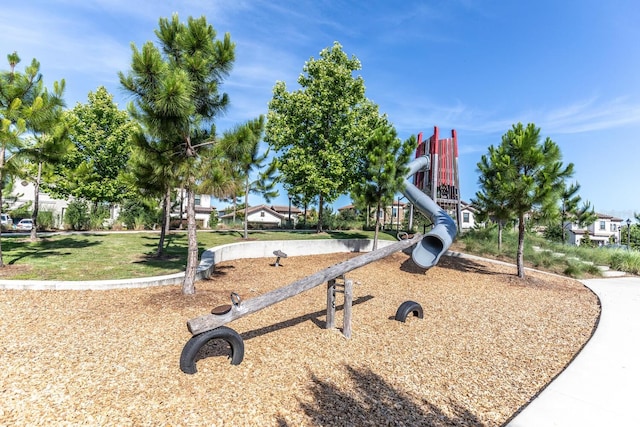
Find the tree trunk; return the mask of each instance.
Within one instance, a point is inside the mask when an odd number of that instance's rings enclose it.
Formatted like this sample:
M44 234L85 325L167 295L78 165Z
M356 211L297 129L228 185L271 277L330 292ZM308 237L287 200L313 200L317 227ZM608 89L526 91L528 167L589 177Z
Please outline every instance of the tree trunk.
M320 194L319 197L318 221L317 226L317 230L316 228L317 233L321 233L323 230L322 224L323 208L323 203L324 199L322 194Z
M375 222L375 230L374 235L373 250L377 250L378 245L379 229L380 220L379 216L380 208L380 204L377 205L377 206Z
M164 252L164 243L166 236L169 231L170 225L170 209L171 197L170 188L168 188L163 198L162 209L162 222L161 227L160 236L156 253L156 257L161 257Z
M243 237L244 239L248 239L248 206L249 184L249 180L248 175L245 182L245 200L244 219L243 223L244 227L244 232Z
M188 241L188 249L187 262L184 279L182 287L182 293L185 295L191 295L195 293L195 284L196 272L198 264L198 249L197 234L195 216L195 195L192 184L186 189L187 197L187 219Z
M180 214L179 221L179 229L181 230L183 229L183 225L184 205L184 188L180 188L180 211L179 216Z
M3 145L0 149L0 214L2 211L2 194L4 187L4 177L5 155L5 149ZM2 228L0 225L0 268L4 267L1 244L1 236Z
M34 202L32 214L32 218L33 226L30 232L30 240L33 241L37 240L37 220L39 209L39 189L41 180L42 170L42 162L38 162L38 170L36 179L34 185Z
M232 222L234 225L235 228L236 216L237 206L237 202L235 194L235 190L234 189L233 204L232 202L233 210Z
M308 205L305 201L304 208L304 218L303 220L304 224L304 228L306 229L307 209Z
M519 278L525 278L524 261L523 256L524 248L525 228L524 215L521 214L519 217L518 232L518 238L517 261L517 272Z
M365 219L366 223L366 227L369 228L370 224L370 208L368 204L367 203L366 210L366 215L365 213L366 218Z
M504 225L502 221L498 221L498 251L501 252L502 250L502 242Z

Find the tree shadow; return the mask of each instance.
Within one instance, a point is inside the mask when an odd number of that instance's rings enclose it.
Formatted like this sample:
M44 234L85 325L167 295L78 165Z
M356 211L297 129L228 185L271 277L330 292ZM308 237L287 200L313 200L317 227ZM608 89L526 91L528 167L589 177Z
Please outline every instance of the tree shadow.
M240 334L244 342L245 341L276 331L291 327L310 320L320 328L325 328L326 322L321 321L317 318L326 314L326 310L321 310L277 323ZM194 360L196 362L203 359L211 357L225 356L230 357L231 351L230 345L224 339L212 339L205 344L198 352ZM364 303L375 297L368 295L353 300L353 305ZM345 305L338 305L335 310L342 310Z
M349 366L345 366L355 387L355 392L342 390L329 380L322 379L312 373L309 390L314 399L312 404L299 399L301 408L310 419L313 425L321 426L328 425L355 426L404 425L413 426L485 426L475 414L458 403L450 400L448 404L450 415L441 408L425 399L418 403L409 395L396 389L383 378L369 369L359 369ZM278 417L277 422L279 426L288 426L286 420Z
M491 275L501 274L491 270L487 266L468 258L457 256L442 256L437 264L439 267L457 271Z
M356 233L352 231L347 233L348 232L336 231L330 231L326 233L330 236L331 239L368 239L369 237L367 234L363 233Z
M504 275L506 274L493 271L486 266L471 259L455 256L446 255L441 257L436 265L438 267L462 272L475 273L489 275ZM400 266L400 270L407 273L424 275L429 270L418 266L414 263L411 257L411 249L402 251L409 256Z
M184 270L187 260L188 250L187 243L181 244L177 244L174 238L167 236L164 249L161 256L157 256L156 251L157 247L157 239L150 236L146 236L142 239L155 240L156 243L147 243L143 246L150 248L150 251L140 256L138 261L135 261L134 263L147 265L153 267L174 269L180 271ZM200 259L203 252L209 249L202 244L198 242L198 258Z
M21 260L30 259L35 259L52 257L71 256L73 252L64 251L71 249L82 249L102 244L98 241L89 241L86 239L82 239L66 237L61 239L49 239L43 238L35 242L23 241L12 239L3 240L3 248L11 259L7 264L12 265Z

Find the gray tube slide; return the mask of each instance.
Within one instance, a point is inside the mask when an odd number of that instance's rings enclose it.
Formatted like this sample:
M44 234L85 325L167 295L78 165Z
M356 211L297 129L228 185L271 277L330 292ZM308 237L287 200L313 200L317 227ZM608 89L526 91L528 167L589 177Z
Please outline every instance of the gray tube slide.
M419 211L427 216L433 222L434 226L414 248L412 254L413 261L420 267L427 269L432 267L437 264L442 254L446 252L451 244L457 232L457 227L454 220L428 196L412 183L408 179L419 171L429 169L430 165L430 159L425 156L416 159L408 164L409 170L402 193Z

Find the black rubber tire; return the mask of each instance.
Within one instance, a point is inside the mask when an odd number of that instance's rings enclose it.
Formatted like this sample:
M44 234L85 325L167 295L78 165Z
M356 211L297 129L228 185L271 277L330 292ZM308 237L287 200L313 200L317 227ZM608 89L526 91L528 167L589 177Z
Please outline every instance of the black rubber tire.
M414 301L404 301L399 307L397 311L395 316L395 320L405 322L409 314L412 314L417 317L421 319L423 318L423 310L422 306L418 303Z
M231 365L238 365L242 362L244 355L244 343L242 337L234 330L223 326L193 336L185 345L180 356L180 369L185 373L194 375L197 371L195 358L199 350L209 341L215 339L222 339L228 342L231 348Z

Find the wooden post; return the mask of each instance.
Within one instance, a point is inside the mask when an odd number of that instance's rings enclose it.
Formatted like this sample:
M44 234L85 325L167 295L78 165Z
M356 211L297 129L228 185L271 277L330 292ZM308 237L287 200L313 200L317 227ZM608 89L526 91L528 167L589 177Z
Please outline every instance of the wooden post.
M327 282L327 309L325 329L331 329L335 327L336 298L336 280L332 279Z
M344 314L343 319L343 335L347 338L351 338L351 322L352 314L353 292L353 281L349 279L345 279L344 286L344 301L343 310Z
M422 239L423 235L417 234L411 239L403 240L373 251L334 265L285 286L233 306L228 313L221 315L215 315L211 314L192 319L187 322L188 330L194 335L199 334L226 324L234 320L245 316L292 297L338 277L342 276L348 272L388 256L416 244Z

